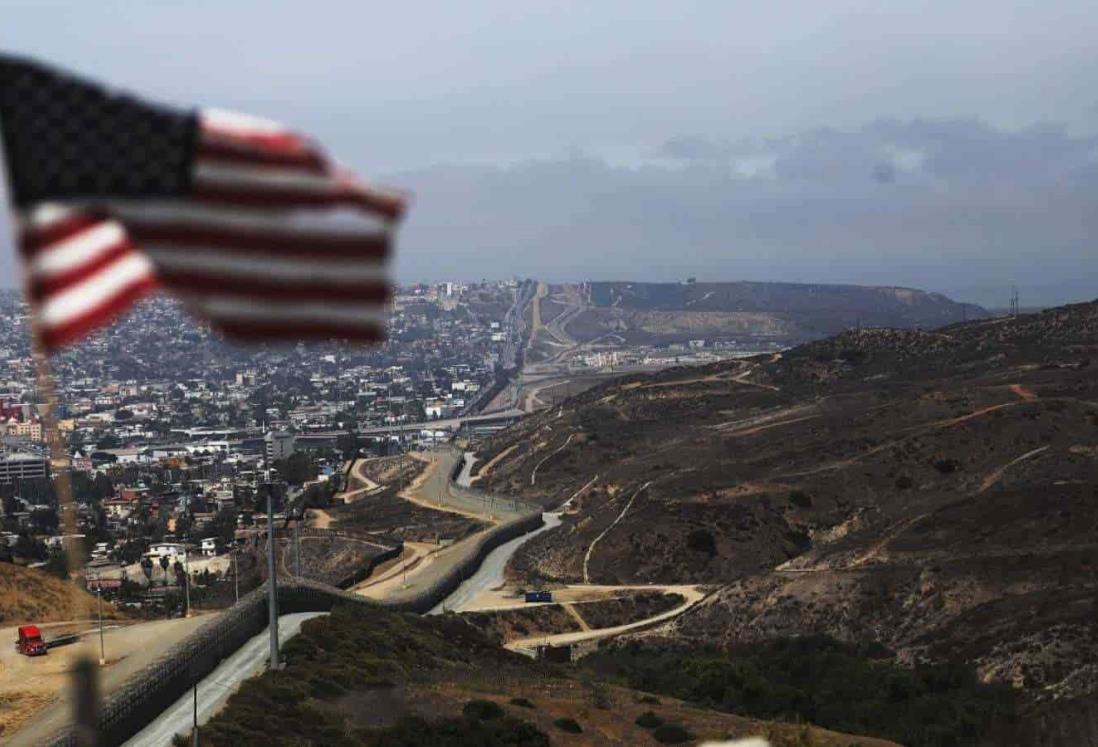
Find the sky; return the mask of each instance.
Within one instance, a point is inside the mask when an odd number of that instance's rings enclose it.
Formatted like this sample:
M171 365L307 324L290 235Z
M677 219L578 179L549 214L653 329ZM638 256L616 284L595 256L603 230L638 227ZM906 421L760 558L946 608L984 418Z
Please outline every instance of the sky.
M890 2L852 0L527 2L480 0L393 3L253 0L0 2L0 48L28 54L168 103L237 109L286 122L315 136L336 156L366 176L412 190L416 202L400 236L396 271L401 282L533 276L552 281L594 279L677 280L685 278L865 283L921 287L991 306L1005 305L1011 284L1019 287L1023 306L1098 298L1098 210L1098 16L1091 0ZM0 248L0 286L17 284L11 248Z

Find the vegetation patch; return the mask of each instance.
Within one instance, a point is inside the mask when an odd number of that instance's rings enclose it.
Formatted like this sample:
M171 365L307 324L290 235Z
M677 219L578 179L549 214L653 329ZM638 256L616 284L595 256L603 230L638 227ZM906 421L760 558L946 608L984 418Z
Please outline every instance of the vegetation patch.
M500 718L504 716L503 708L498 704L493 701L487 700L474 700L465 704L462 710L463 715L468 718L476 720L490 720Z
M562 731L569 733L578 734L583 732L582 728L578 722L571 718L558 718L553 722L556 727Z
M455 747L502 745L517 747L549 747L550 739L530 723L509 717L488 721L452 718L429 722L420 718L410 717L402 720L394 727L370 733L360 733L361 743L375 747Z
M823 637L807 637L740 646L726 652L715 648L651 648L636 643L605 649L581 660L599 674L617 677L628 686L660 693L745 716L774 720L809 722L839 731L880 736L914 747L952 747L978 744L996 721L1013 714L1013 695L1007 687L982 685L971 668L958 664L929 665L908 669L893 663L881 647L859 647Z
M687 742L691 740L692 736L686 729L681 726L673 724L665 724L655 729L653 733L653 738L658 742L665 744L679 744Z

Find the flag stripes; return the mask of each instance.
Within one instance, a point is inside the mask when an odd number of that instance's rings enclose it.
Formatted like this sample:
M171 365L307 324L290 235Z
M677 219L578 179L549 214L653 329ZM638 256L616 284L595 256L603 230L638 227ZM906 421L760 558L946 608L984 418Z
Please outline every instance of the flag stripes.
M221 114L200 119L189 192L174 199L71 200L67 205L42 204L25 213L21 242L30 275L32 296L38 304L42 339L50 350L68 343L103 325L147 293L162 287L182 299L187 308L225 334L249 340L282 340L331 337L373 342L382 339L391 294L387 270L392 230L405 205L398 195L359 184L325 160L312 143L262 120Z

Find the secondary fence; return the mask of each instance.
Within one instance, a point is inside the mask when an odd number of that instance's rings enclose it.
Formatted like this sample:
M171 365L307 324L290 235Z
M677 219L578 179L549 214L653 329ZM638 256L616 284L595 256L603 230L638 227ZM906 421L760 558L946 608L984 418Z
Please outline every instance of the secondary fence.
M136 673L120 688L103 700L98 719L99 745L118 745L130 738L216 668L220 662L266 628L268 621L266 584L242 597L239 602L201 627L149 665ZM366 599L323 585L306 581L293 581L280 586L278 590L279 610L286 613L329 610L338 603L371 604ZM49 742L54 747L77 747L80 742L70 729Z
M131 677L123 686L104 699L98 717L99 745L118 745L132 737L215 669L220 662L266 628L268 623L267 588L264 583ZM425 613L441 602L478 568L486 555L501 544L540 527L542 523L541 513L531 513L513 522L493 527L473 543L449 571L437 577L424 587L379 603L325 584L299 579L279 581L278 604L280 613L328 611L338 604L377 605L404 612ZM398 546L372 557L369 569L360 569L339 582L339 587L346 588L364 579L375 566L400 554L403 548ZM52 747L77 747L80 743L71 727L47 742Z

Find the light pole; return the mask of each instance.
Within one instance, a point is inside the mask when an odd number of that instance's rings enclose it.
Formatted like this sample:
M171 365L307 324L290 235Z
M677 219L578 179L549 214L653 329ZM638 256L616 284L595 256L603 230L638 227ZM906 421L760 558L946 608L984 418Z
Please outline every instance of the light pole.
M265 488L267 493L268 509L267 525L268 531L268 598L270 649L270 669L275 670L279 668L277 592L277 568L275 558L274 514L272 485L267 481Z
M97 575L96 578L97 598L98 612L98 623L100 646L100 655L99 662L100 666L104 666L106 662L105 655L104 634L102 612L102 592L101 577Z
M197 701L197 681L194 682L193 689L193 715L192 738L192 747L199 747L199 733L197 719L198 704Z
M184 545L183 556L184 582L185 596L185 602L186 606L185 613L185 618L189 618L191 615L190 590L190 584L189 563L185 546Z
M297 578L301 577L300 537L299 534L299 523L296 519L294 522L293 529L294 554L295 564L294 574Z

